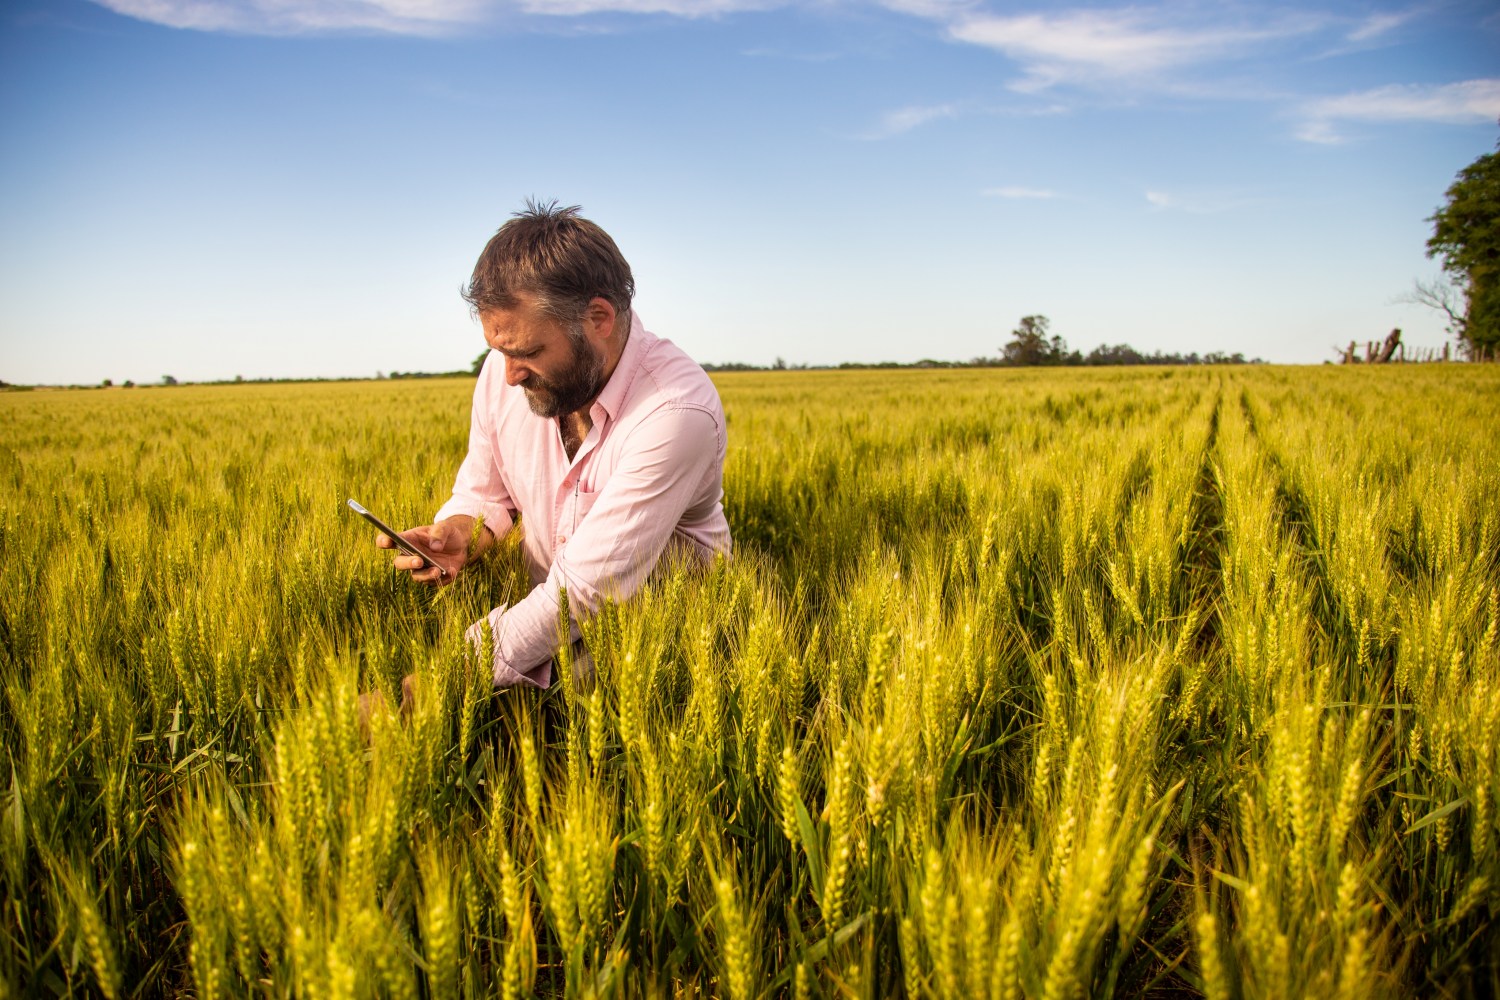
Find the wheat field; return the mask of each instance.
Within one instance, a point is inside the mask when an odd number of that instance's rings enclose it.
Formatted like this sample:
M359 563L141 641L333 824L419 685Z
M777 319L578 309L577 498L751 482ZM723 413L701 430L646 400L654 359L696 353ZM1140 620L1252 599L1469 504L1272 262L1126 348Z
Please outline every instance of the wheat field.
M1500 980L1500 368L1475 364L1384 367L746 373L716 376L730 424L724 498L737 552L708 571L662 570L645 591L585 622L597 681L496 694L462 632L492 606L524 594L527 576L512 542L440 593L408 585L343 503L352 496L397 524L426 523L465 451L471 380L0 394L0 741L0 995L11 997L996 997L1204 996L1210 998L1496 996ZM423 693L410 719L378 711L362 731L358 695L378 688L392 700L409 672Z

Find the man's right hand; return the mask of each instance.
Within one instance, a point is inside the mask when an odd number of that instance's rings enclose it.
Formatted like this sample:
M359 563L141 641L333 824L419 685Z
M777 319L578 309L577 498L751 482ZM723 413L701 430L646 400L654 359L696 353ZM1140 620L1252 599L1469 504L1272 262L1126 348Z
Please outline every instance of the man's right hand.
M410 572L414 581L437 586L451 584L468 561L470 539L473 528L473 517L456 515L436 524L418 527L401 532L402 536L430 554L436 566L426 564L421 558L398 552L393 561L394 568ZM394 541L384 533L377 533L376 546L385 549L396 549Z

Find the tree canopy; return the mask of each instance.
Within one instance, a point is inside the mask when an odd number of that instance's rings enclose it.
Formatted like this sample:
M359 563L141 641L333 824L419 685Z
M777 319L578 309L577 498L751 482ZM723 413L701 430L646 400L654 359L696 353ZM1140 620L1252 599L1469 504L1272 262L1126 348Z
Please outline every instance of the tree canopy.
M1077 363L1068 351L1065 341L1059 336L1047 337L1049 321L1044 315L1029 315L1022 318L1017 329L1012 332L1012 340L1002 348L1004 362L1013 365L1041 365Z
M1500 346L1500 144L1496 152L1483 155L1462 170L1446 193L1446 204L1430 218L1435 228L1427 244L1429 256L1441 257L1443 268L1466 295L1467 304L1461 323L1455 324L1455 331L1471 355L1481 349L1494 350Z

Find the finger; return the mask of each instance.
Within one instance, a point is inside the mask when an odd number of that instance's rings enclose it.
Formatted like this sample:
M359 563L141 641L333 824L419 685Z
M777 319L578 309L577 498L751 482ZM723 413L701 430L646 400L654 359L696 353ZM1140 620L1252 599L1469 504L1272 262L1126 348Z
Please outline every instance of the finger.
M457 552L462 551L467 544L468 536L459 525L446 522L435 525L430 535L435 550L441 550Z
M425 561L419 557L404 554L395 557L393 560L393 565L397 570L412 571L416 571L421 569L425 565Z
M378 548L386 549L395 548L394 543L392 539L384 533L377 532L375 543Z

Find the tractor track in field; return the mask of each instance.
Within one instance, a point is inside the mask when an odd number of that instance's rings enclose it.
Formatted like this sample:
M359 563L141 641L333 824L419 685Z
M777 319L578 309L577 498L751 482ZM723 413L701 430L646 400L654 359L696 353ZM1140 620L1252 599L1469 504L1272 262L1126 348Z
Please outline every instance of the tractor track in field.
M1311 613L1322 636L1335 647L1353 648L1351 644L1357 642L1356 626L1333 585L1327 561L1326 539L1319 539L1315 531L1310 502L1279 450L1271 444L1259 423L1247 391L1241 390L1240 403L1251 437L1266 459L1276 478L1275 493L1278 524L1283 540L1302 555L1305 578L1312 591Z
M1222 570L1224 538L1223 495L1215 467L1217 460L1223 391L1220 387L1214 401L1192 496L1188 539L1180 560L1187 579L1184 606L1176 611L1184 616L1193 605L1206 604L1211 612L1203 616L1193 641L1195 651L1201 656L1213 654L1222 647L1220 609L1224 593Z

